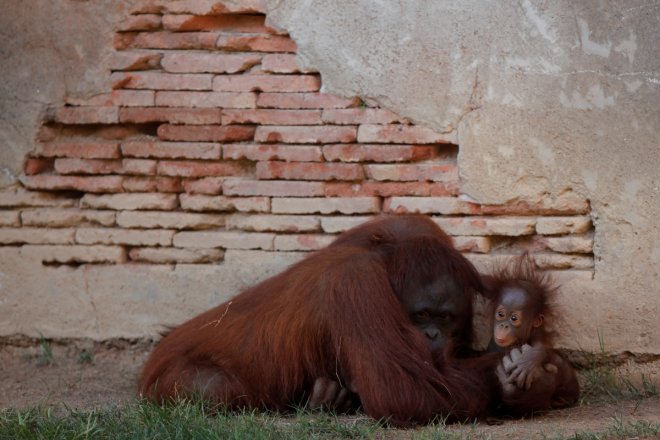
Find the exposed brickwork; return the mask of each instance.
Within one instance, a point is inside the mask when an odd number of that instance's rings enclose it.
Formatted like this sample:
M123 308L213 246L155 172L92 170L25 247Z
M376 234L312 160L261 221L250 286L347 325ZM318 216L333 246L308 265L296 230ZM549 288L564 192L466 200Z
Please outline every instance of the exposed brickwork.
M455 133L437 133L366 100L323 94L320 74L302 67L291 37L266 25L262 1L183 0L172 2L146 0L138 2L117 30L107 93L86 100L68 99L65 106L48 110L34 150L26 159L22 186L0 192L0 245L19 247L23 255L46 264L218 264L235 249L255 249L265 252L313 251L329 244L336 235L380 213L418 212L428 214L453 237L455 245L482 269L501 257L527 250L533 252L540 268L590 274L593 269L594 233L588 200L571 191L532 200L515 200L503 205L482 205L461 197Z

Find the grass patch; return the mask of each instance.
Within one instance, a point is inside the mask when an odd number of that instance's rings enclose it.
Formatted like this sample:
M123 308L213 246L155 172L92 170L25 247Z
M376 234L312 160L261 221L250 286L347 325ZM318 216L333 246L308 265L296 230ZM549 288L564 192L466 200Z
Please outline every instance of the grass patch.
M52 364L54 359L51 347L49 341L44 337L40 332L39 341L40 352L37 359L37 366L47 366Z

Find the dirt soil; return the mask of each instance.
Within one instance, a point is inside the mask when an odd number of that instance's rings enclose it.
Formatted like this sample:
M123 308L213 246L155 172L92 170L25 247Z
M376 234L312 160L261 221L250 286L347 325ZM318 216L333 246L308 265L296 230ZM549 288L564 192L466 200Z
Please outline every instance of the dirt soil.
M20 408L42 404L64 404L72 408L87 409L130 403L135 397L135 384L138 373L153 345L147 342L131 343L122 341L114 343L70 342L60 345L50 345L52 356L45 355L42 346L13 344L0 346L0 408L15 407ZM569 436L577 432L603 432L618 422L628 423L643 420L653 423L660 423L660 396L646 399L583 405L559 411L554 411L527 420L507 420L499 425L478 424L471 428L459 427L453 429L469 430L470 437L499 439L524 438L546 438L558 435Z

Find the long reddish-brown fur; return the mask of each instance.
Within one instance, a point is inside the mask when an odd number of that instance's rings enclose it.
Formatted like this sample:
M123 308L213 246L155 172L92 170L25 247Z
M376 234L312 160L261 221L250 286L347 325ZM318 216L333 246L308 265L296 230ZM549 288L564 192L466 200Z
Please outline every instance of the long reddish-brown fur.
M145 396L158 400L197 394L230 408L248 407L284 410L303 399L319 376L333 378L357 393L365 413L377 419L386 419L395 426L416 422L426 423L438 415L468 418L480 415L489 403L492 376L477 368L459 370L446 361L436 367L424 336L410 321L398 298L407 283L422 283L448 273L461 282L467 295L480 288L480 279L474 267L452 246L450 238L426 216L392 216L380 218L345 233L330 246L309 256L280 274L268 279L174 329L162 339L146 363L139 382L139 390Z

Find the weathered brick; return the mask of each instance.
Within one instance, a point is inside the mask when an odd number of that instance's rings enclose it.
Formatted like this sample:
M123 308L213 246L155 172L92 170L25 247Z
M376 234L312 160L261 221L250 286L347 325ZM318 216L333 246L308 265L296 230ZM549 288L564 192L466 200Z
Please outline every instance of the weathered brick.
M157 168L157 161L153 160L141 159L123 159L120 174L137 175L155 175Z
M339 217L321 217L321 227L324 232L334 234L343 232L359 225L373 218L372 216L361 216Z
M55 160L55 170L61 174L111 174L119 172L122 168L122 160L89 159L67 158L60 158Z
M265 34L251 35L221 34L218 39L217 46L220 49L234 51L274 52L295 52L297 48L295 42L287 36Z
M263 56L261 66L262 71L270 73L311 73L312 71L303 68L298 61L298 57L294 54L287 54L281 53L279 54L268 54Z
M364 178L364 173L361 165L357 164L329 163L320 163L282 162L269 161L256 163L256 178L261 179L310 180L308 181L321 180L360 180Z
M111 57L110 66L111 70L116 71L147 70L158 69L160 66L160 60L162 59L163 55L159 53L143 52L134 51L130 52L114 52Z
M63 157L74 158L97 159L116 159L120 158L119 143L115 142L98 142L90 141L88 142L53 142L38 144L36 154L43 157Z
M566 191L556 196L546 195L541 195L537 199L523 200L514 200L502 205L484 205L482 208L484 214L493 215L528 215L532 214L539 215L573 215L588 214L590 210L589 201L577 194L571 191Z
M46 175L36 175L34 176L28 176L21 178L21 182L29 189L42 190L71 190L94 193L117 192L122 192L122 176L68 176Z
M320 221L319 217L313 216L303 216L285 215L233 214L228 216L226 225L228 229L238 229L246 231L269 232L316 232L320 231Z
M587 235L555 237L548 237L544 240L549 249L556 252L563 253L592 253L594 240L592 234Z
M20 228L0 228L0 244L70 244L74 243L75 229L53 229L26 227Z
M491 248L491 241L489 237L482 237L459 236L453 238L454 247L460 251L463 252L488 253Z
M392 197L385 200L383 208L383 212L404 213L444 214L443 215L466 214L480 214L480 205L464 201L454 197Z
M330 182L326 183L325 196L330 197L378 196L384 197L401 196L447 196L458 195L460 191L458 180L444 183L432 182L362 182L356 183L334 182Z
M274 238L274 251L313 251L323 249L332 242L336 237L331 235L315 234L289 234L285 235L279 235Z
M266 109L224 109L222 112L222 124L252 124L275 125L321 125L320 110L288 110Z
M380 181L422 181L445 182L449 183L458 182L458 167L454 164L421 163L419 164L383 164L365 165L364 168L369 179Z
M130 192L151 192L174 193L182 192L183 189L180 178L176 177L164 177L160 176L154 177L138 177L126 176L123 181L122 186L125 191Z
M304 197L323 196L324 192L324 188L323 183L319 182L255 181L253 180L229 179L223 183L223 194L233 196L263 196L286 197Z
M315 92L319 90L321 85L320 77L317 75L276 75L219 75L214 78L213 83L213 90L223 92L249 92L253 91L270 92Z
M389 110L377 108L363 108L337 109L327 109L323 111L322 119L325 123L341 125L370 124L391 124L402 120L399 116Z
M220 145L216 143L170 142L146 141L130 141L121 143L121 150L123 155L129 157L156 158L179 159L177 158L196 159L204 159L217 160L221 158L222 152Z
M164 124L158 127L158 137L163 140L201 142L230 142L247 141L252 140L255 134L255 129L253 126L233 125L220 126L218 125L205 125L191 126Z
M546 253L544 254L537 254L533 256L538 267L545 270L560 269L594 270L594 260L592 256L557 254Z
M190 211L229 211L252 212L266 212L270 211L270 199L267 197L236 197L193 195L181 194L180 201L182 209Z
M436 157L437 150L432 146L402 145L360 144L335 144L323 146L323 155L327 161L358 162L404 162L424 160Z
M144 228L151 229L155 228L168 229L205 229L225 225L225 219L223 216L208 214L174 212L142 211L124 211L117 214L117 225L123 228Z
M0 189L0 207L4 208L15 207L43 207L66 207L75 205L77 202L77 198L73 198L58 194L30 191L20 187Z
M102 263L118 264L126 262L126 252L124 248L119 246L95 246L57 245L49 246L30 245L21 247L20 251L23 256L31 260L41 261L42 264L104 264Z
M146 247L144 248L132 248L129 252L129 258L133 261L156 264L174 264L178 263L187 264L211 263L221 261L224 255L224 251L217 249L200 249L188 248L184 249L176 248L158 248Z
M13 227L17 227L21 226L21 211L8 211L2 210L0 213L0 226L5 227L9 226Z
M257 98L255 93L214 92L158 92L156 95L156 105L161 106L177 107L226 108L233 108L237 109L248 108L255 108Z
M166 54L161 61L161 65L165 71L173 73L237 73L242 72L261 62L261 56L252 54L201 53L172 52Z
M344 214L357 214L376 213L380 212L380 199L375 197L334 198L327 198L321 197L319 198L273 198L271 202L271 212L281 214L312 214L316 213L327 214L337 213Z
M266 13L266 8L264 0L246 0L236 1L228 0L170 0L163 3L163 11L175 14L210 15L216 15L232 13L235 14L260 13Z
M43 209L26 210L21 213L21 218L23 226L46 227L51 227L55 228L79 226L80 225L90 225L113 226L115 223L115 211L82 210L74 208L70 209L58 209L49 208Z
M322 93L262 93L258 95L257 103L257 107L264 108L297 109L313 109L336 108L347 108L359 106L360 102L359 98L344 98L333 95Z
M182 182L185 192L189 194L195 194L218 195L222 193L222 186L225 179L221 177L205 177L198 179L187 179Z
M537 233L544 235L573 234L581 234L589 231L592 227L591 217L587 216L575 216L571 217L542 217L538 219L536 227Z
M53 170L53 160L48 158L34 158L28 157L24 164L24 173L27 175L33 175L51 171Z
M115 105L113 99L112 93L101 93L90 96L84 96L80 97L74 96L68 96L64 98L65 107L109 107Z
M257 142L269 142L274 143L278 142L287 143L299 143L303 144L308 143L314 144L323 143L339 143L354 142L356 138L356 128L352 126L258 126L256 130L254 137Z
M160 90L211 90L213 74L177 74L146 71L144 72L115 72L111 74L111 81L114 89L137 89ZM159 105L158 103L158 96L155 104Z
M227 32L263 33L274 32L272 28L265 25L265 16L260 14L256 15L247 14L207 15L202 16L182 14L170 15L163 15L162 21L164 29L176 31L214 31L218 30Z
M447 134L438 133L428 128L419 126L398 124L382 125L375 125L365 124L359 126L357 138L360 143L392 143L415 144L452 143L456 143L456 136L454 132Z
M114 35L114 47L118 50L124 50L129 48L148 49L215 49L216 43L219 36L217 32L127 32Z
M106 209L117 210L170 210L175 209L178 205L178 199L176 195L171 194L149 193L134 193L130 194L120 194L98 195L85 194L80 201L80 206L84 208Z
M253 161L286 161L309 162L320 162L322 159L321 148L318 146L314 146L283 144L226 144L222 146L224 159L232 159L234 160L245 159Z
M66 124L73 124L77 125L88 124L112 124L118 122L118 108L114 107L61 107L54 110L54 121Z
M203 124L220 124L221 120L221 116L220 109L214 108L186 108L164 107L135 107L131 108L121 108L119 114L120 122L125 123L134 123L138 124L156 122L167 122L177 124L188 124L192 125Z
M255 249L272 250L275 234L271 233L253 233L226 231L184 231L175 234L173 242L175 247L212 248L239 249Z
M240 176L250 174L250 170L245 164L238 162L219 162L197 161L161 161L158 165L158 174L168 176L196 177L215 176Z
M161 16L156 14L141 14L127 17L119 24L118 31L151 31L160 29L161 25Z
M515 236L532 235L535 231L536 217L499 217L495 218L489 217L433 217L433 220L446 232L451 235L484 236L492 235L499 236Z
M112 90L112 98L113 104L122 107L142 107L155 105L155 91L151 90L120 90ZM121 115L124 108L120 108L120 123L121 121Z
M102 244L111 245L116 244L120 245L143 246L171 246L174 231L168 230L135 230L112 228L79 228L75 234L75 239L78 244Z

